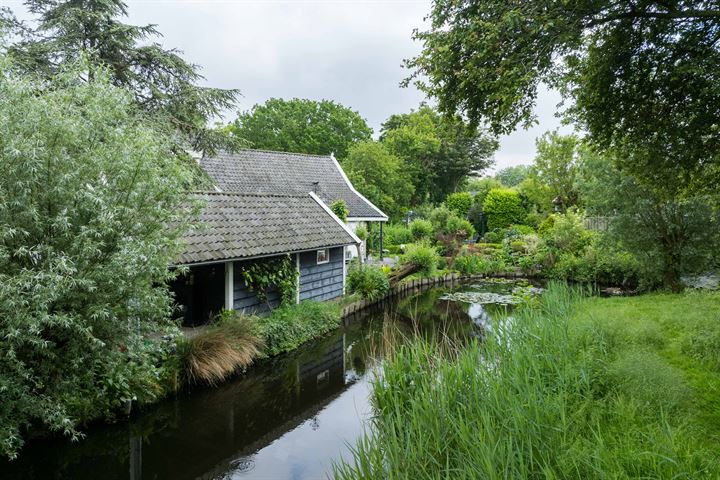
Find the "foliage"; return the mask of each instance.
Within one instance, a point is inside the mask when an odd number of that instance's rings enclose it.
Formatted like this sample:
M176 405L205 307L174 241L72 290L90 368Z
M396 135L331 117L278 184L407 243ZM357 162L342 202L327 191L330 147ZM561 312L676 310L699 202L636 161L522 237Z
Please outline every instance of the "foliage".
M265 344L264 354L268 356L274 356L294 349L311 339L321 336L338 327L341 319L341 308L338 304L327 302L304 301L298 304L286 304L274 310L267 316L257 318L258 331Z
M473 178L466 182L464 189L474 195L474 202L481 205L481 206L490 190L497 188L502 188L505 186L496 179L492 177L487 177L483 178Z
M51 80L58 70L82 60L83 69L74 69L79 79L92 79L97 75L109 75L111 83L130 92L138 108L164 122L171 134L180 134L184 144L197 151L213 151L219 148L232 148L235 144L219 132L208 127L209 122L234 106L240 91L199 86L205 79L199 74L199 67L184 60L177 49L166 49L151 38L161 36L154 25L136 26L123 23L119 20L128 15L127 6L122 0L83 1L26 0L25 5L36 21L31 28L26 24L16 25L20 40L8 48L9 54L24 73ZM175 145L169 145L179 153Z
M186 380L189 384L204 383L214 385L240 370L247 368L262 350L262 339L258 336L254 318L242 315L232 311L223 311L214 322L206 330L194 337L180 342L178 346L178 354L184 367Z
M340 160L345 158L351 145L371 138L372 130L359 113L330 100L319 101L295 98L290 100L271 98L264 103L254 105L251 110L240 113L237 119L226 128L233 136L246 140L253 148L277 151L302 153L318 155L329 155L333 152Z
M430 214L429 219L436 235L449 235L458 236L463 238L467 238L475 234L474 228L470 222L457 216L446 207L442 206L434 209Z
M458 192L450 194L444 202L451 211L460 217L466 217L473 202L473 198L471 194L467 192Z
M720 49L717 39L720 15L715 2L708 0L677 0L670 2L625 2L578 0L563 1L533 0L519 3L496 0L435 1L430 17L430 29L414 34L423 44L422 53L408 62L420 88L438 101L439 109L449 115L464 114L472 124L487 122L495 134L511 133L518 124L531 125L534 119L533 109L540 84L544 82L559 89L571 102L570 115L589 136L592 142L604 150L615 150L619 163L643 183L674 195L689 188L697 192L717 184L720 138L717 134L720 111L706 107L720 104L720 84L717 77Z
M245 264L238 270L245 283L251 291L255 293L259 301L268 303L268 293L271 288L275 287L280 291L282 304L293 304L296 300L298 272L294 261L290 254L286 254L278 257L261 258Z
M365 241L368 237L368 233L367 229L363 226L357 226L355 230L355 234L361 241Z
M349 214L349 210L345 201L341 199L331 202L330 209L341 221L346 222Z
M498 259L481 255L468 253L464 253L455 257L451 268L459 273L471 275L486 274L500 273L505 270L505 265Z
M392 153L404 161L414 187L412 203L416 205L428 200L439 203L450 193L458 190L465 178L473 172L482 171L492 163L492 155L498 146L496 138L481 132L471 132L459 116L441 116L428 105L421 105L419 109L408 114L392 115L382 126L380 140Z
M425 276L432 276L436 271L440 258L439 254L435 248L426 243L418 243L409 245L408 246L405 254L402 258L402 262L412 264L415 266L420 275Z
M409 228L412 235L413 239L417 241L422 240L427 240L431 238L433 233L433 227L432 223L428 220L420 219L416 219L409 223Z
M347 284L348 292L360 294L363 298L371 300L376 300L384 297L389 291L389 283L387 274L379 268L370 265L362 264L353 264L348 272L347 279Z
M334 478L496 478L499 471L503 478L632 478L717 477L720 470L715 444L720 435L720 401L715 393L720 386L720 370L710 351L719 351L720 339L716 313L720 308L720 295L660 295L607 299L580 299L578 293L565 286L551 285L536 308L525 307L513 314L513 322L495 322L482 341L461 349L447 343L413 342L397 349L373 384L372 400L374 415L369 429L353 448L353 458L335 466ZM710 350L693 340L708 335Z
M347 158L342 161L343 168L356 189L366 197L375 205L392 218L398 219L402 217L410 206L414 188L413 184L403 160L389 152L387 148L381 143L370 140L358 142L349 148Z
M522 206L521 198L516 191L508 189L493 189L487 195L483 203L483 210L488 218L487 223L490 230L505 228L513 224L523 223L526 213Z
M524 208L529 212L526 218L526 222L535 224L536 225L542 221L547 214L552 212L556 209L552 201L556 198L551 187L539 180L537 176L531 176L524 179L516 188L521 198Z
M384 227L383 231L385 238L385 244L390 245L398 245L412 243L414 239L412 234L409 228L402 224L388 224Z
M559 252L567 252L576 253L581 251L590 244L594 235L584 227L583 218L580 214L569 212L563 215L559 214L553 216L552 225L543 230L541 234L551 248Z
M494 178L500 182L501 186L510 187L514 187L518 185L530 175L532 171L531 167L527 165L517 165L515 166L507 167L498 171L495 175Z
M101 69L90 79L79 79L87 64L60 71L49 89L44 81L34 82L17 76L13 67L0 57L0 215L0 364L0 388L3 406L0 410L0 452L13 457L30 425L77 437L76 425L100 415L111 415L124 399L152 397L158 393L155 342L143 340L143 335L169 330L172 303L165 284L175 275L167 269L181 249L179 239L192 212L181 190L190 175L170 154L166 138L137 115L130 94L114 86Z
M541 183L548 186L554 197L561 201L560 206L563 211L569 207L577 205L578 195L574 188L577 158L577 151L579 147L579 139L573 135L561 135L556 131L546 133L536 140L536 146L537 152L534 161L533 170Z

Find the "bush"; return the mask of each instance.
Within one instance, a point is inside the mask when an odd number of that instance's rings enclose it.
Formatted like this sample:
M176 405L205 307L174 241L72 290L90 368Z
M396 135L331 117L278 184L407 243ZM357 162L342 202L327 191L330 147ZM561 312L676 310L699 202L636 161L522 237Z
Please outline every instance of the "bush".
M400 224L389 224L384 227L384 234L385 238L384 243L388 245L398 245L412 243L414 239L410 229L404 225Z
M349 210L347 205L345 201L340 199L331 203L330 208L331 210L341 221L346 222L349 214Z
M420 243L418 244L413 244L408 246L406 253L403 257L403 263L409 263L414 265L419 273L424 276L430 276L434 274L439 263L440 257L436 249L435 248L424 243Z
M361 241L365 241L368 237L368 233L367 229L363 226L357 226L355 230L355 234Z
M374 300L384 297L389 290L389 283L387 275L380 269L369 265L359 264L353 264L348 272L347 281L348 293L356 293L360 295L365 299Z
M582 215L569 212L563 215L559 214L553 216L552 226L545 229L542 236L546 241L549 247L559 252L565 252L580 253L589 245L595 236L593 232L587 230L584 226Z
M460 217L465 217L468 213L473 203L473 198L471 194L467 192L458 192L449 195L446 199L445 203L449 210Z
M274 356L294 349L306 342L322 335L338 327L341 320L341 308L337 303L327 302L304 301L299 304L286 305L273 310L270 315L257 318L258 331L265 344L264 354L268 356Z
M178 347L181 362L184 366L185 377L188 383L199 383L216 384L239 370L246 368L260 352L262 347L262 340L258 334L254 318L238 314L233 311L223 311L214 324L208 327L204 332L193 338L179 342Z
M409 228L413 237L416 241L420 240L429 239L432 237L433 231L433 226L431 222L427 220L420 219L416 219L409 224Z
M101 416L111 417L118 407L133 397L149 399L163 390L158 386L155 342L145 335L172 332L172 299L166 286L174 274L167 269L177 258L189 214L186 190L192 179L183 162L169 152L174 141L145 120L124 90L114 87L99 68L91 79L80 80L88 65L77 64L57 73L51 85L13 74L4 57L0 61L0 306L0 454L13 457L29 428L52 430L70 436L78 435L76 425Z
M523 222L527 214L522 206L522 202L518 193L514 190L502 188L497 188L490 191L484 201L483 206L483 212L487 216L488 227L490 230L506 228L514 224L519 224Z

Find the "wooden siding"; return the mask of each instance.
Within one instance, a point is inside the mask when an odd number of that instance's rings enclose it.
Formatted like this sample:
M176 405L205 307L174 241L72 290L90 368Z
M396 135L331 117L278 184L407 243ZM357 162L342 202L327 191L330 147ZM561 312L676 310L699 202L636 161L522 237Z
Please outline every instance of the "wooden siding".
M255 293L250 291L240 274L240 270L251 261L238 261L234 262L233 295L233 309L239 312L259 314L268 312L270 309L266 302L261 302L257 297ZM280 292L275 288L271 288L268 294L268 303L274 308L280 305Z
M300 254L300 300L315 300L319 301L337 298L343 294L343 247L339 247L330 249L330 262L318 265L316 262L316 251L305 252Z

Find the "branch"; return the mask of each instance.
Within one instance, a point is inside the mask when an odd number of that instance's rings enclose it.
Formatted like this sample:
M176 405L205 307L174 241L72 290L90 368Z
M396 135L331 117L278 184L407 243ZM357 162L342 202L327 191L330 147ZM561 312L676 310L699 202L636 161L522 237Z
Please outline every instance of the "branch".
M602 18L595 19L587 23L585 27L592 27L624 19L648 18L657 19L677 20L688 19L720 19L720 10L692 10L665 12L638 11L633 8L629 11L610 15Z

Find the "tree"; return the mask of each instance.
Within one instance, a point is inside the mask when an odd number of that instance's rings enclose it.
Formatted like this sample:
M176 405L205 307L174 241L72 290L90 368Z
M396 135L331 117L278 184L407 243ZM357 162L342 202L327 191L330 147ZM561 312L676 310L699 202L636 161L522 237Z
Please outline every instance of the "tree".
M380 139L390 151L405 161L412 175L415 188L415 203L421 203L427 199L436 202L442 201L448 194L458 190L468 175L480 172L490 166L493 161L492 156L498 145L496 138L484 133L471 131L460 117L444 118L427 105L422 105L419 109L408 114L392 115L382 126Z
M188 174L169 152L169 139L138 115L128 92L111 85L111 76L100 68L90 79L80 80L80 72L88 70L88 64L60 68L52 81L24 79L0 56L0 227L0 388L3 402L0 411L0 453L13 457L29 427L42 427L76 437L76 425L100 415L109 415L126 399L148 400L162 390L160 372L155 359L163 350L147 333L162 334L170 325L172 302L165 283L174 276L168 269L180 251L179 239L190 215L182 189Z
M338 218L344 222L346 222L349 214L349 210L348 209L347 204L344 200L340 199L335 201L330 204L330 209Z
M665 198L618 169L610 158L587 148L580 157L576 185L586 209L593 214L612 216L611 233L643 263L647 283L662 283L665 288L674 291L682 290L681 275L689 273L700 273L713 266L720 243L720 223L717 216L718 197L705 195L674 199Z
M234 105L240 91L203 87L197 84L203 80L198 67L185 61L178 50L166 50L158 43L149 40L160 35L155 25L136 26L123 23L118 19L127 16L127 5L121 0L25 0L26 8L37 17L37 25L34 29L15 21L15 29L22 39L7 49L15 63L27 73L40 74L49 79L64 66L85 58L83 70L76 72L80 78L91 81L100 69L109 72L111 82L131 92L138 107L149 114L160 117L174 133L180 133L182 144L178 150L189 146L198 151L213 151L218 148L231 148L236 145L219 131L207 127L209 121Z
M500 170L495 174L495 178L507 187L514 187L518 185L531 174L531 167L528 165L518 165L504 168Z
M717 37L720 26L720 10L715 0L626 1L596 0L532 0L511 3L504 0L435 0L429 30L414 34L424 44L421 54L407 62L419 87L438 100L439 109L448 115L464 114L472 125L487 123L494 133L510 133L520 124L527 126L534 122L533 110L540 82L545 82L561 90L565 98L574 102L568 113L589 135L589 140L604 151L615 149L616 157L625 170L666 198L677 197L687 191L706 191L718 184L720 141L720 44Z
M373 131L359 113L332 101L327 100L317 101L306 99L297 99L287 100L276 98L271 98L263 104L256 105L249 111L244 112L227 128L233 135L249 142L253 148L320 155L328 155L332 153L339 159L345 159L350 146L357 142L370 139Z
M533 171L540 181L550 187L555 198L559 200L563 209L576 205L578 200L577 193L574 189L577 151L579 143L578 137L571 135L563 136L556 132L547 132L536 140L537 151L533 166Z
M413 193L413 186L406 171L405 165L401 159L391 154L381 143L370 140L357 143L350 147L347 157L342 163L343 168L356 189L369 199L375 205L392 218L397 219L402 218L410 207Z

